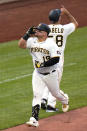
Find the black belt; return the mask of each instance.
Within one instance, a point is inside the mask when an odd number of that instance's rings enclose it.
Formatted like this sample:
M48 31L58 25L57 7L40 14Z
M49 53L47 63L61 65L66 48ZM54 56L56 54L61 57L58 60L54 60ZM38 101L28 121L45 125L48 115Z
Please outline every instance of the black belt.
M54 36L49 36L47 37L52 38Z
M42 73L38 72L43 75L46 75L50 74L50 72L44 73ZM51 73L52 73L56 71L57 70L53 70Z

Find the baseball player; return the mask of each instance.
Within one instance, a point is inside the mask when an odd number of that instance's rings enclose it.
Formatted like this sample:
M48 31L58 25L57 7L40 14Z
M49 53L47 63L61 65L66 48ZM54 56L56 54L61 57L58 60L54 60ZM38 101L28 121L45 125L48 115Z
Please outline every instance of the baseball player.
M39 126L38 118L39 114L39 112L41 104L41 100L43 93L45 85L56 99L58 99L62 104L62 108L63 110L67 110L69 107L68 103L69 99L68 100L68 95L64 94L61 93L59 87L57 64L57 62L58 64L61 58L61 52L58 47L55 43L53 39L49 38L48 39L49 32L50 34L50 29L48 25L42 23L35 27L34 28L35 31L31 31L33 30L33 27L29 29L25 35L20 39L18 44L20 48L24 48L24 49L28 48L30 50L30 54L31 54L33 60L33 64L35 69L33 73L32 82L33 94L32 109L32 118L31 116L28 122L26 122L27 125L36 127ZM35 33L35 37L30 37L32 33L33 32ZM65 107L63 106L66 105Z
M49 16L49 20L50 20L52 24L49 25L49 26L51 30L50 35L49 33L49 37L53 38L55 42L55 43L60 49L62 53L61 56L62 54L62 56L59 63L58 64L58 69L57 67L58 71L59 75L58 74L59 78L58 76L59 83L57 84L60 84L61 79L63 71L64 59L64 53L66 42L68 35L69 35L77 28L78 24L76 20L70 13L66 8L62 7L61 9L54 9L50 11ZM59 109L55 108L56 102L56 98L51 95L48 89L49 88L45 88L44 93L42 98L41 107L42 109L46 109L46 112L52 112L59 111L57 110ZM66 15L68 19L70 22L69 24L63 25L60 24L61 17L62 15ZM48 100L48 104L47 102Z

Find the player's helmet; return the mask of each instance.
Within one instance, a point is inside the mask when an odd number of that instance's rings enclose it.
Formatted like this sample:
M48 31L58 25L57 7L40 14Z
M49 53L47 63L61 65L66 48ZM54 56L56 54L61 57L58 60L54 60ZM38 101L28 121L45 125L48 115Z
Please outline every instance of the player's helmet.
M49 14L49 20L55 23L56 22L58 21L61 13L61 10L59 9L54 9L50 11Z
M41 23L35 28L38 30L47 32L47 36L49 34L51 30L50 29L48 25L43 23Z

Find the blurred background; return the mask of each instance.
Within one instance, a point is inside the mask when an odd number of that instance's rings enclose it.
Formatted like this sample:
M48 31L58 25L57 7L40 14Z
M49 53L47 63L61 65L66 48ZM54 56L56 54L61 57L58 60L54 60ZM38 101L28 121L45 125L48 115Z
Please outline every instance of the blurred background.
M54 8L61 8L61 5L64 5L72 14L75 17L79 24L79 27L86 26L87 26L87 16L86 18L87 12L87 0L82 1L82 0L48 0L0 0L0 42L8 41L18 39L21 37L30 26L35 25L35 26L41 22L48 23L49 23L48 16L50 10ZM67 21L66 18L63 16L61 23L63 24L68 22Z

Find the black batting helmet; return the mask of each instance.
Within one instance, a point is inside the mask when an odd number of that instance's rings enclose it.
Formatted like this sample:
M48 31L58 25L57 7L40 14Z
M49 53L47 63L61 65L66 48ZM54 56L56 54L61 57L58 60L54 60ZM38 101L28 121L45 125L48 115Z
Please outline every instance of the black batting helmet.
M61 10L59 9L54 9L50 11L49 14L49 20L55 23L56 22L58 21L61 13Z

